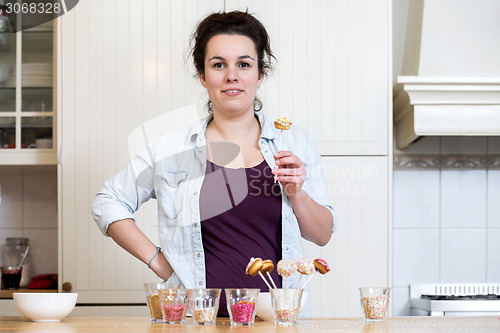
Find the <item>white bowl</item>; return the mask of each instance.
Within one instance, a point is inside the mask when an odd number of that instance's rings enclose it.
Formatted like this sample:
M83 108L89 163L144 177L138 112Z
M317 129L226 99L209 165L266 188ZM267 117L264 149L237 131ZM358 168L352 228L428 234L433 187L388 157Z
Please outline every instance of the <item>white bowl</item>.
M261 319L265 321L274 321L274 311L272 306L271 297L269 292L260 292L258 297L257 304L256 315ZM307 302L308 296L308 292L303 292L299 314L303 310Z
M76 293L13 293L13 298L18 311L32 321L43 322L54 322L59 321L73 311L77 300L78 294Z

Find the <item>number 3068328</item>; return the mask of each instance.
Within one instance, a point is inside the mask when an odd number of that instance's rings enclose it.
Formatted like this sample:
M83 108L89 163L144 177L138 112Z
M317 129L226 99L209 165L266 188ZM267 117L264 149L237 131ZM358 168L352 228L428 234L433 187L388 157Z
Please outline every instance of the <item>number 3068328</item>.
M57 14L62 11L61 4L59 3L46 2L46 3L41 2L39 3L9 3L5 4L6 8L5 11L9 14L20 14L18 13L26 14L30 13L31 14L50 14L54 13Z

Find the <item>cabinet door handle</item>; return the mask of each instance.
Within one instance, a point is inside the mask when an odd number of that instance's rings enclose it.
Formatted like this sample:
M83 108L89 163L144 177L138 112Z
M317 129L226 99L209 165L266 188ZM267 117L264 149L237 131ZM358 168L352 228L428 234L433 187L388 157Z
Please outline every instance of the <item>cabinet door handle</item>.
M70 292L72 289L72 284L69 282L64 282L62 286L62 290L65 292Z

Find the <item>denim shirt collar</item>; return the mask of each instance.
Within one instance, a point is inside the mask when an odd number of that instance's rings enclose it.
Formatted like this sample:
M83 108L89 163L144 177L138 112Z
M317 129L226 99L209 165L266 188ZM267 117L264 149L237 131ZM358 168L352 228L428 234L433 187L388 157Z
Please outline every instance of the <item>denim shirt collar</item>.
M186 143L189 144L189 142L196 142L197 146L205 145L206 144L205 137L205 133L208 123L213 119L213 115L209 114L203 118L198 122L192 126L188 134Z
M261 125L261 138L266 138L264 139L272 140L278 138L280 135L280 130L278 129L274 126L274 122L270 120L261 112L255 112L258 118Z
M213 115L209 114L198 122L192 127L188 135L188 140L197 142L198 146L206 144L204 136L208 123L213 119ZM255 114L257 117L261 126L261 137L268 140L272 140L278 138L280 134L280 130L275 128L273 121L269 120L265 115L265 114L259 111L256 111Z

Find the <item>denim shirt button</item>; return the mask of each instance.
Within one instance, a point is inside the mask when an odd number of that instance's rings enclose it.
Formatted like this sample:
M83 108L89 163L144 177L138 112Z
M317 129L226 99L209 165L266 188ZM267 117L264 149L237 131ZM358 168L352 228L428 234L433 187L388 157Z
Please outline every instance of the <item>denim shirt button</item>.
M198 252L197 255L198 258L201 257L201 253Z
M203 281L199 281L198 284L200 286L204 285L203 284Z
M286 246L285 251L289 251L289 247L287 247Z

